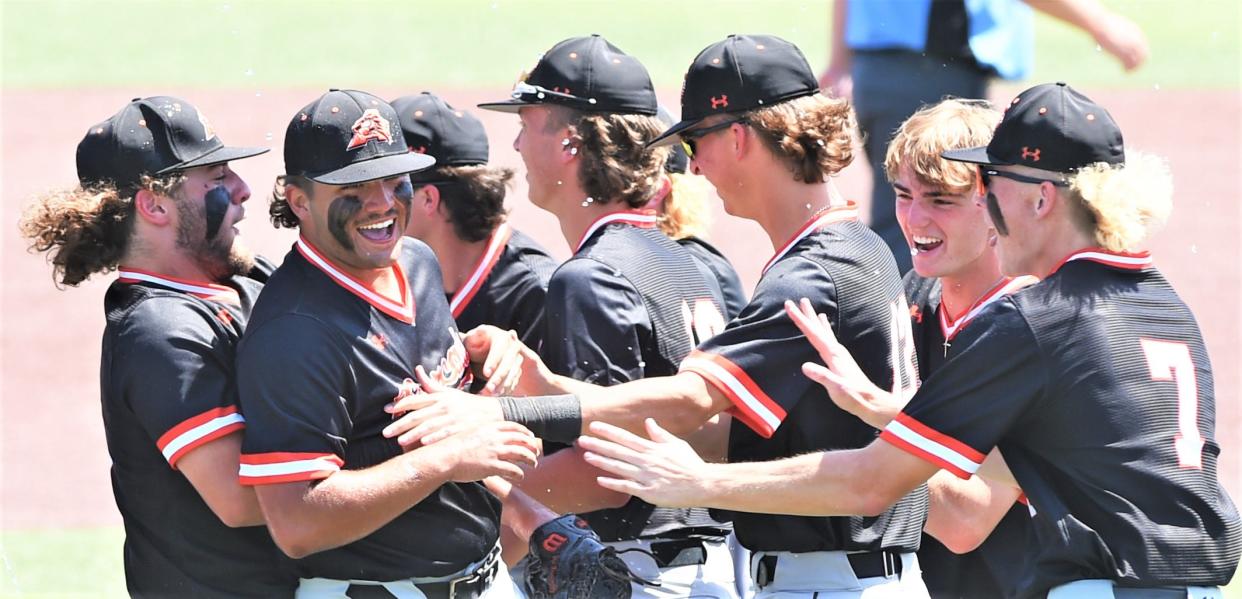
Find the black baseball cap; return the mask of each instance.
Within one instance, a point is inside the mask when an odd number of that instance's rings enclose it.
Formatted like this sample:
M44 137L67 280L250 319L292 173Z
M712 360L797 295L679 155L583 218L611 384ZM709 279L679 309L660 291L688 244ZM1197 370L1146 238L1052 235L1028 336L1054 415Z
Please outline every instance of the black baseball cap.
M489 158L489 147L487 135L481 122L474 115L453 108L442 99L428 92L394 99L391 104L398 115L402 131L409 151L432 156L437 166L485 165Z
M944 159L985 165L1004 166L1020 165L1049 171L1065 173L1100 162L1116 165L1125 163L1122 133L1116 122L1104 108L1063 82L1035 86L1020 93L1008 106L988 146L942 152Z
M409 152L397 115L392 106L380 98L362 91L332 89L299 111L292 119L286 131L284 153L286 174L304 176L316 182L332 185L356 184L413 172L431 167L436 161L430 156Z
M742 112L817 93L820 88L815 75L802 52L792 43L771 35L734 35L707 47L697 55L685 75L681 98L681 120L647 145L660 146L673 143L676 136L714 114Z
M637 114L653 116L657 114L657 101L652 82L646 68L635 58L627 54L599 35L595 35L572 38L559 42L546 52L524 80L517 83L509 100L478 104L480 108L505 112L516 112L523 106L551 103L564 105L586 112Z
M90 128L77 147L76 160L79 182L84 186L108 182L124 190L131 190L137 187L143 176L163 175L192 168L212 165L254 156L267 152L269 148L225 146L215 133L207 118L191 104L181 99L168 96L155 96L147 98L136 98L108 119Z

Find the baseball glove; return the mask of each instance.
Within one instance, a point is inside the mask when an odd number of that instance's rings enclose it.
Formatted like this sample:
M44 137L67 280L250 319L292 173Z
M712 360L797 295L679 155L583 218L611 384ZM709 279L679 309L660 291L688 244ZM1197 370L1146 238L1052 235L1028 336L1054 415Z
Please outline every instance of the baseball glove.
M614 549L601 543L598 536L585 521L572 513L543 524L531 536L526 578L527 592L532 599L626 599L632 596L631 580L635 580L624 562L616 554Z

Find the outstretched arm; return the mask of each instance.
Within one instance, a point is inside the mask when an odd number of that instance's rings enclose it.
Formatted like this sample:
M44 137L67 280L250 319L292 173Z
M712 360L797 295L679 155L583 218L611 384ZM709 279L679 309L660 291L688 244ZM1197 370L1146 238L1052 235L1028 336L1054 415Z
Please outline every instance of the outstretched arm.
M813 453L773 461L720 464L706 464L688 444L659 427L652 419L646 425L650 440L605 423L591 424L591 435L580 438L587 462L610 473L598 480L601 486L640 497L652 504L673 507L703 506L746 512L817 516L852 515L877 515L932 476L938 467L879 440L861 449Z
M1147 59L1149 52L1147 40L1141 28L1130 19L1109 9L1096 0L1024 0L1033 8L1071 25L1090 34L1100 47L1115 57L1127 71L1132 71L1142 65Z

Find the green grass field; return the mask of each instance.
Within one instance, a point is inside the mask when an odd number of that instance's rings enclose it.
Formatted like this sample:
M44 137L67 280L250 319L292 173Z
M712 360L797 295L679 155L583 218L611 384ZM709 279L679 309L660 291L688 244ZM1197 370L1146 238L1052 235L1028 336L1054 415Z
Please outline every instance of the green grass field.
M430 87L507 85L557 39L591 32L600 33L645 62L658 86L677 87L686 66L700 49L732 32L776 33L800 45L816 69L826 64L830 6L828 0L685 0L681 2L561 0L352 1L129 1L3 0L3 85L7 87L56 87L148 85L271 88L288 86L339 87L420 83ZM1109 3L1145 28L1153 51L1148 65L1129 76L1086 35L1042 16L1038 21L1036 81L1059 79L1098 86L1236 88L1239 84L1239 3L1233 0L1113 0Z
M729 33L762 32L780 35L800 45L817 70L827 62L828 0L684 0L680 2L560 0L350 1L301 0L239 1L0 0L0 84L4 89L110 87L134 88L136 94L187 87L240 89L255 93L292 86L319 88L409 84L431 88L506 86L557 39L596 32L643 60L660 88L677 89L686 66L701 48ZM1081 86L1104 87L1238 89L1242 75L1240 28L1242 4L1234 0L1104 0L1144 26L1152 48L1151 60L1139 72L1128 75L1086 35L1043 17L1037 21L1037 63L1034 81L1065 80ZM0 597L125 597L120 548L123 534L118 527L75 530L0 530ZM1227 593L1228 598L1242 599L1242 583Z

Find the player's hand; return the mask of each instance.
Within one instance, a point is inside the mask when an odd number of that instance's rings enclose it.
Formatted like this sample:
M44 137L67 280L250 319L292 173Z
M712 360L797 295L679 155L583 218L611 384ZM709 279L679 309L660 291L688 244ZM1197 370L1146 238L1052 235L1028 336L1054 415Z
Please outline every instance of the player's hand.
M481 325L465 334L463 341L473 363L480 366L480 372L488 382L480 394L519 396L546 395L564 392L553 383L554 376L535 351L520 341L515 331L505 331L491 325Z
M857 364L850 353L837 339L826 316L816 313L809 300L803 298L797 305L790 301L785 302L786 312L818 352L825 365L808 362L801 365L804 375L823 386L837 406L861 419L869 425L878 429L884 428L899 412L908 398L897 398L875 386Z
M1126 71L1131 71L1142 65L1146 60L1149 54L1148 42L1144 33L1138 25L1126 17L1119 14L1113 13L1104 18L1101 25L1093 32L1093 36L1102 49L1114 56L1122 65Z
M597 477L598 484L607 489L636 496L655 505L667 507L689 507L701 505L712 485L703 474L708 466L689 444L660 427L654 419L648 418L645 422L650 441L618 427L601 422L592 422L588 428L592 435L579 437L578 444L585 452L583 456L586 462L612 475Z
M494 398L477 396L448 387L432 380L422 367L417 366L415 372L424 392L406 397L385 407L385 411L395 416L402 415L381 432L387 438L396 437L399 444L407 450L420 445L430 445L459 432L485 424L492 424L505 421L499 404Z
M478 374L488 382L479 393L483 395L504 395L512 393L520 378L524 359L523 350L526 349L513 330L506 331L490 325L482 325L471 330L463 335L463 343Z
M463 427L434 445L423 449L442 452L450 470L450 479L455 482L470 482L479 481L495 476L511 481L520 481L524 474L523 466L533 466L537 463L538 442L532 433L522 425L510 422L495 422Z

